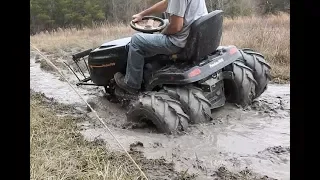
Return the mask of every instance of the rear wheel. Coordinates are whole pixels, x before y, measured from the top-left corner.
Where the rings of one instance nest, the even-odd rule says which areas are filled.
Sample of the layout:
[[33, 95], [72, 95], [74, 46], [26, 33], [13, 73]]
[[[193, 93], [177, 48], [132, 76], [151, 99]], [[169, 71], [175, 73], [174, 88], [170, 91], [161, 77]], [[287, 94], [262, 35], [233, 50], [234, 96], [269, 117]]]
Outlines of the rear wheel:
[[244, 49], [240, 50], [240, 52], [242, 55], [242, 60], [246, 66], [250, 67], [253, 71], [253, 76], [257, 83], [257, 85], [255, 89], [255, 98], [259, 97], [267, 88], [267, 86], [269, 82], [271, 79], [270, 70], [271, 68], [269, 64], [265, 60], [263, 55], [250, 49]]
[[167, 93], [163, 92], [150, 92], [140, 96], [138, 100], [132, 105], [127, 113], [127, 119], [130, 121], [137, 121], [148, 120], [152, 121], [160, 132], [169, 134], [174, 133], [178, 131], [183, 131], [187, 129], [188, 125], [189, 117], [181, 108], [181, 103], [171, 98]]
[[239, 61], [235, 61], [235, 62], [231, 64], [233, 73], [234, 73], [234, 79], [232, 80], [225, 80], [225, 91], [226, 97], [228, 102], [233, 103], [239, 104], [243, 107], [245, 107], [251, 104], [253, 100], [256, 97], [255, 92], [256, 82], [252, 74], [252, 70], [249, 67], [245, 66], [243, 62]]
[[176, 87], [164, 87], [164, 91], [166, 92], [172, 97], [180, 102], [185, 113], [189, 115], [190, 117], [190, 122], [193, 124], [202, 123], [207, 122], [212, 120], [211, 111], [211, 104], [209, 100], [203, 95], [203, 91], [200, 89], [193, 86], [182, 87], [184, 88]]

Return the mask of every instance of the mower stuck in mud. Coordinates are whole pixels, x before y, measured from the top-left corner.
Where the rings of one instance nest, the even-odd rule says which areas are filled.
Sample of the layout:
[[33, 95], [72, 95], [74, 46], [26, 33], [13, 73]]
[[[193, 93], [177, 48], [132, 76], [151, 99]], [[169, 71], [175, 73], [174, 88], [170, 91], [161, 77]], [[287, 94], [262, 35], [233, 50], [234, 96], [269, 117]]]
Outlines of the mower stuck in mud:
[[[263, 55], [250, 49], [239, 49], [233, 45], [227, 46], [219, 46], [222, 34], [223, 13], [220, 9], [198, 19], [192, 25], [186, 46], [179, 54], [169, 55], [158, 55], [146, 58], [145, 63], [142, 87], [139, 95], [135, 96], [126, 94], [118, 88], [114, 80], [114, 74], [118, 72], [125, 74], [128, 48], [131, 38], [129, 37], [108, 42], [103, 44], [99, 47], [81, 52], [72, 56], [75, 66], [68, 65], [77, 77], [79, 81], [76, 85], [88, 85], [103, 86], [107, 95], [109, 100], [114, 100], [130, 106], [127, 115], [128, 121], [151, 121], [161, 133], [172, 133], [186, 130], [190, 124], [204, 123], [213, 121], [212, 110], [224, 106], [226, 102], [235, 103], [243, 107], [250, 105], [254, 99], [258, 98], [267, 88], [270, 78], [270, 67], [266, 62]], [[142, 32], [149, 33], [157, 32], [164, 28], [165, 20], [157, 17], [150, 16], [145, 18], [148, 22], [159, 21], [158, 26], [152, 29], [148, 26], [147, 30], [142, 26], [137, 26], [131, 22], [131, 27]], [[80, 72], [83, 78], [79, 78], [76, 71]]]

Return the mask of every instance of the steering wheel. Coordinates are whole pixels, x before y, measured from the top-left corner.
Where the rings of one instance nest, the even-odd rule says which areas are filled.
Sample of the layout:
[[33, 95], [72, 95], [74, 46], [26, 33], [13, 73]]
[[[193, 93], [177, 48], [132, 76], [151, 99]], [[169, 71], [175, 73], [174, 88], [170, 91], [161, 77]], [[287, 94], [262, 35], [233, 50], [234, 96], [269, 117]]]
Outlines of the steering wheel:
[[163, 30], [166, 26], [167, 25], [164, 20], [164, 19], [154, 16], [144, 16], [141, 21], [133, 23], [135, 22], [131, 21], [130, 23], [130, 26], [135, 30], [145, 33], [150, 33], [159, 32]]

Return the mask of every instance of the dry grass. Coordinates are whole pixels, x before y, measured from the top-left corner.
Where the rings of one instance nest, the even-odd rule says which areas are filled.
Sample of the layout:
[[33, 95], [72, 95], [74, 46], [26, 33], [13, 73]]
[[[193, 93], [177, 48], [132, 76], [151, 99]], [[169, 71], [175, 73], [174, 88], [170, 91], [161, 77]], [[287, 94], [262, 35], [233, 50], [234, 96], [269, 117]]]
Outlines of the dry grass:
[[[53, 109], [52, 105], [45, 105], [40, 95], [31, 95], [30, 116], [31, 120], [30, 133], [30, 179], [34, 180], [41, 179], [106, 179], [110, 180], [117, 179], [136, 179], [139, 177], [139, 173], [126, 156], [116, 154], [108, 151], [102, 143], [94, 142], [87, 142], [83, 140], [76, 126], [76, 119], [71, 117], [58, 117]], [[61, 107], [61, 109], [65, 109], [65, 107]]]
[[[222, 45], [235, 45], [240, 48], [251, 48], [265, 55], [267, 62], [269, 62], [272, 67], [272, 75], [275, 82], [285, 82], [290, 80], [290, 16], [287, 14], [281, 14], [276, 16], [258, 17], [241, 17], [233, 19], [225, 18], [222, 41]], [[86, 28], [81, 30], [71, 29], [59, 30], [53, 33], [41, 33], [30, 37], [32, 43], [44, 51], [61, 55], [66, 55], [66, 53], [72, 53], [89, 48], [96, 47], [107, 40], [111, 40], [132, 35], [134, 32], [129, 26], [121, 24], [115, 25], [107, 24], [103, 24], [91, 29]]]
[[267, 62], [271, 64], [272, 69], [271, 73], [274, 81], [279, 82], [284, 82], [290, 80], [290, 16], [287, 14], [281, 14], [277, 15], [272, 15], [265, 17], [241, 17], [233, 19], [224, 19], [224, 27], [222, 43], [223, 45], [227, 45], [231, 44], [235, 45], [240, 48], [250, 48], [255, 50], [265, 55]]
[[42, 32], [30, 37], [30, 41], [41, 50], [50, 53], [60, 53], [64, 54], [63, 52], [79, 51], [99, 46], [103, 42], [120, 38], [127, 36], [129, 36], [134, 33], [134, 30], [129, 27], [129, 26], [121, 24], [114, 25], [110, 24], [100, 24], [102, 25], [97, 25], [93, 28], [85, 28], [78, 30], [74, 28], [66, 29], [59, 29], [53, 32]]

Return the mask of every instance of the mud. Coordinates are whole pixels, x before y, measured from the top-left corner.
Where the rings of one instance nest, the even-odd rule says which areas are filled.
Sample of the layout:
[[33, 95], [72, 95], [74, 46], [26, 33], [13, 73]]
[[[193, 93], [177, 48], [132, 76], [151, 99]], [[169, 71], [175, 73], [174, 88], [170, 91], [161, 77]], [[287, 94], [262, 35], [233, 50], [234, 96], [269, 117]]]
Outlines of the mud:
[[[92, 104], [99, 115], [108, 125], [113, 133], [127, 150], [142, 153], [144, 158], [168, 162], [172, 163], [172, 168], [178, 172], [185, 172], [196, 175], [192, 178], [201, 179], [242, 179], [246, 177], [250, 179], [290, 179], [290, 85], [282, 85], [270, 84], [266, 92], [249, 107], [245, 109], [239, 108], [232, 104], [228, 104], [213, 113], [215, 119], [212, 123], [194, 125], [184, 134], [172, 136], [160, 134], [148, 124], [131, 124], [126, 121], [126, 110], [119, 105], [108, 101], [104, 96], [104, 90], [100, 87], [84, 86], [75, 88]], [[30, 79], [31, 89], [37, 92], [43, 92], [48, 98], [53, 98], [59, 102], [77, 108], [92, 119], [79, 124], [82, 133], [87, 140], [103, 139], [109, 147], [115, 151], [121, 150], [113, 138], [97, 121], [92, 112], [88, 112], [85, 105], [69, 86], [66, 82], [60, 80], [58, 75], [41, 70], [39, 63], [35, 63], [34, 57], [30, 60]], [[76, 80], [71, 73], [65, 70], [64, 72], [70, 81], [75, 84]]]

